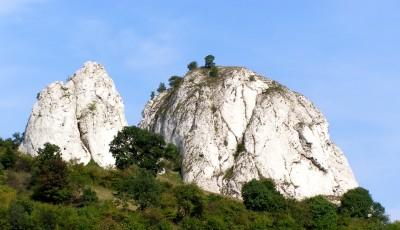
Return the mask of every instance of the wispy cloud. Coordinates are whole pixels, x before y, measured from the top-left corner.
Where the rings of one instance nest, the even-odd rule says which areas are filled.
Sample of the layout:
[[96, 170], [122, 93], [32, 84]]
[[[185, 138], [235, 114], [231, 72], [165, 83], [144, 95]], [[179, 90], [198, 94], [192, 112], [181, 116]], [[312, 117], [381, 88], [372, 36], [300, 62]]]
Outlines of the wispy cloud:
[[21, 11], [25, 10], [34, 5], [37, 4], [45, 2], [45, 0], [0, 0], [0, 16], [5, 16]]

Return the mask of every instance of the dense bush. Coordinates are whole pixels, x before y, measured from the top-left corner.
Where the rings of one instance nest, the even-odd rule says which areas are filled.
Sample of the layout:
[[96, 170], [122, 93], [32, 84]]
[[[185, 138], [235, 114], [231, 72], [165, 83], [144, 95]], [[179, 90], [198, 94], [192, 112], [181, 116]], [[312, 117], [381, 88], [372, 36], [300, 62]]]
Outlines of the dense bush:
[[179, 216], [181, 217], [185, 217], [194, 216], [198, 217], [202, 215], [204, 206], [203, 201], [203, 195], [201, 191], [196, 185], [192, 184], [188, 184], [186, 185], [182, 185], [175, 188], [175, 195], [177, 199]]
[[214, 66], [212, 67], [211, 68], [209, 74], [209, 76], [214, 78], [218, 77], [218, 68]]
[[341, 199], [341, 205], [339, 210], [341, 214], [348, 215], [351, 217], [364, 218], [364, 219], [373, 218], [385, 222], [388, 220], [386, 214], [385, 216], [385, 211], [381, 204], [374, 202], [368, 190], [360, 187], [350, 190], [343, 195]]
[[166, 89], [166, 87], [164, 83], [160, 83], [158, 89], [157, 87], [157, 92], [161, 93], [165, 91]]
[[272, 180], [268, 179], [256, 180], [254, 179], [249, 182], [243, 185], [242, 190], [242, 196], [244, 204], [247, 209], [255, 211], [265, 211], [274, 212], [279, 211], [285, 208], [285, 200], [283, 196], [275, 189], [275, 185]]
[[168, 81], [169, 81], [169, 86], [173, 88], [174, 88], [178, 87], [181, 83], [183, 79], [182, 77], [176, 76], [171, 76]]
[[306, 221], [306, 226], [311, 229], [322, 230], [333, 230], [337, 229], [337, 215], [336, 211], [337, 207], [325, 198], [322, 196], [317, 196], [308, 199], [304, 201], [305, 205], [305, 211], [307, 216], [308, 224]]
[[6, 169], [10, 168], [14, 166], [17, 160], [17, 157], [15, 151], [13, 151], [10, 147], [6, 147], [4, 151], [0, 156], [0, 164]]
[[153, 176], [154, 175], [143, 169], [139, 169], [137, 173], [129, 175], [125, 178], [121, 179], [121, 181], [118, 186], [118, 191], [121, 197], [135, 200], [141, 210], [143, 210], [148, 207], [156, 207], [160, 205], [160, 201], [161, 189], [160, 185]]
[[195, 69], [199, 66], [198, 65], [196, 61], [191, 61], [193, 62], [190, 62], [187, 66], [189, 70], [190, 71]]

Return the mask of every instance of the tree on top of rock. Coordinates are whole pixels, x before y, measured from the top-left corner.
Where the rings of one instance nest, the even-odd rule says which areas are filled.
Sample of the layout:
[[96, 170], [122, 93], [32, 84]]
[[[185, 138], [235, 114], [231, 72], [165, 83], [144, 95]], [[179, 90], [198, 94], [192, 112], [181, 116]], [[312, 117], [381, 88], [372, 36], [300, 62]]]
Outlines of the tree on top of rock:
[[215, 66], [214, 59], [215, 61], [215, 57], [212, 55], [207, 55], [205, 58], [205, 67], [207, 68], [211, 68]]
[[164, 83], [160, 83], [158, 88], [157, 91], [159, 93], [161, 93], [165, 91], [166, 89], [166, 87]]

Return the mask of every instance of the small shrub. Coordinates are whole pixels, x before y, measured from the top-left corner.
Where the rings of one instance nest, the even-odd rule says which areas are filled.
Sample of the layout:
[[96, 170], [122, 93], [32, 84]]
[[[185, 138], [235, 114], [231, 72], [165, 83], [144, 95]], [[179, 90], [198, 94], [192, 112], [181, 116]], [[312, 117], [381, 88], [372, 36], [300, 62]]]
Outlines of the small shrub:
[[94, 112], [96, 109], [96, 102], [93, 102], [90, 104], [89, 105], [88, 107], [89, 111]]
[[86, 187], [83, 191], [82, 197], [81, 200], [82, 200], [81, 202], [82, 206], [86, 206], [91, 204], [94, 203], [98, 202], [98, 198], [96, 192], [91, 189], [90, 187]]
[[239, 157], [239, 154], [243, 152], [244, 151], [246, 151], [245, 145], [243, 139], [242, 142], [238, 143], [237, 142], [236, 152], [234, 153], [234, 157], [235, 159]]
[[0, 185], [0, 208], [7, 209], [12, 201], [16, 198], [16, 191], [11, 188], [7, 186], [4, 186]]
[[218, 68], [214, 66], [212, 67], [211, 68], [209, 74], [210, 77], [214, 78], [218, 77]]
[[191, 71], [198, 68], [198, 65], [196, 61], [191, 61], [193, 62], [190, 62], [187, 66], [189, 70], [190, 71]]
[[138, 173], [129, 175], [127, 178], [123, 178], [120, 182], [118, 188], [119, 195], [127, 197], [136, 201], [142, 211], [143, 210], [148, 207], [158, 207], [160, 203], [161, 188], [159, 184], [151, 173], [143, 169], [139, 169]]
[[225, 180], [229, 180], [233, 178], [234, 173], [233, 169], [233, 165], [232, 167], [225, 171], [224, 178]]
[[164, 92], [165, 90], [166, 92], [166, 87], [164, 83], [160, 83], [158, 89], [157, 87], [157, 92], [160, 93]]
[[211, 108], [212, 113], [218, 112], [216, 111], [218, 110], [217, 107], [214, 105], [212, 105]]
[[7, 174], [6, 181], [7, 185], [11, 187], [19, 192], [25, 191], [28, 187], [30, 183], [31, 179], [31, 174], [24, 172], [8, 171]]
[[168, 81], [169, 81], [169, 86], [173, 88], [174, 88], [178, 87], [181, 83], [183, 79], [182, 77], [176, 76], [171, 76]]

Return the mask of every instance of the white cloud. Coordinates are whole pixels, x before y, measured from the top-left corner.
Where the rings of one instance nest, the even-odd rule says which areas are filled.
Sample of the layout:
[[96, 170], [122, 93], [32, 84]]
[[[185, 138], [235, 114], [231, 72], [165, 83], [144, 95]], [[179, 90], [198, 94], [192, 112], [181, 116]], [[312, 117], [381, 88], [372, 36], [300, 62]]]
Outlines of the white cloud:
[[44, 2], [46, 0], [0, 0], [0, 16], [10, 15], [19, 11], [22, 11], [28, 8], [33, 5]]

